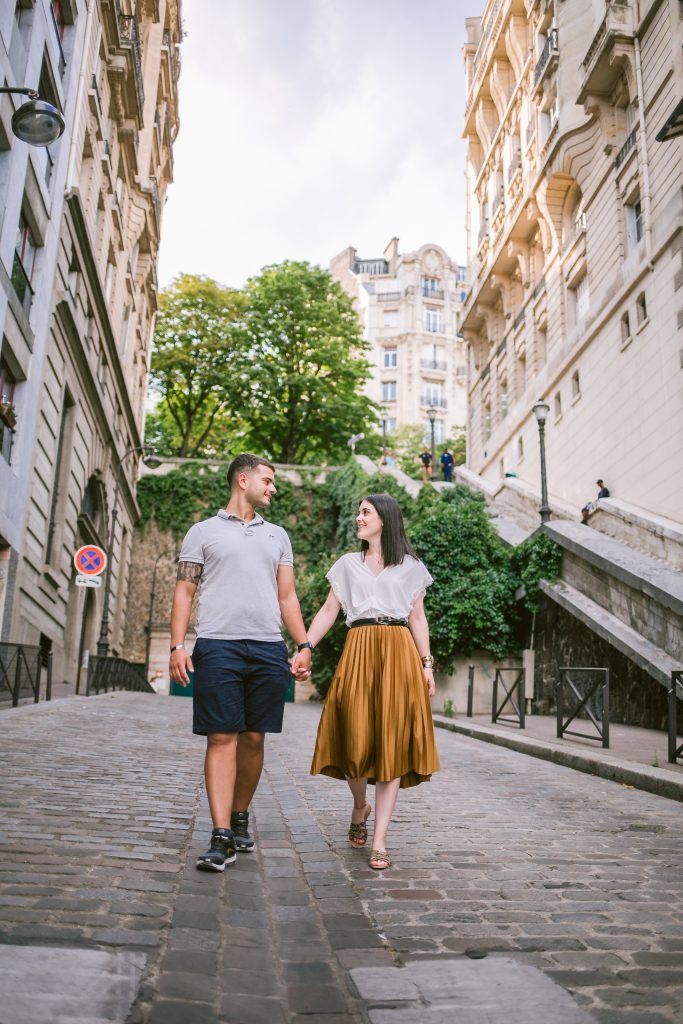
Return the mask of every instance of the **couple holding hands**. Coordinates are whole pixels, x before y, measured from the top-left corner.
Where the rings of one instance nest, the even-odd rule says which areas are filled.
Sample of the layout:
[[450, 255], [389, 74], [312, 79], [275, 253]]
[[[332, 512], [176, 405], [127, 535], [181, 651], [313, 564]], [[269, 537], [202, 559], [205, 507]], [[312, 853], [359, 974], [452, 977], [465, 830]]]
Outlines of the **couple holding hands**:
[[[371, 806], [367, 799], [367, 784], [375, 785], [375, 812], [369, 867], [380, 870], [392, 866], [385, 841], [399, 790], [426, 781], [439, 769], [429, 697], [436, 692], [423, 599], [432, 578], [409, 544], [398, 503], [387, 494], [372, 494], [361, 500], [356, 518], [360, 551], [343, 555], [329, 570], [330, 593], [306, 632], [295, 590], [292, 549], [286, 530], [263, 519], [256, 509], [266, 509], [276, 491], [274, 467], [265, 459], [246, 453], [237, 456], [228, 468], [229, 501], [225, 509], [189, 528], [180, 552], [171, 619], [170, 679], [186, 686], [193, 670], [193, 732], [207, 737], [205, 780], [213, 826], [210, 847], [195, 862], [199, 870], [222, 871], [242, 852], [254, 849], [248, 810], [263, 768], [265, 733], [282, 731], [285, 695], [291, 672], [299, 679], [311, 676], [311, 654], [343, 609], [349, 633], [322, 711], [310, 773], [346, 780], [354, 800], [348, 837], [354, 847], [366, 846]], [[183, 647], [196, 589], [200, 588], [196, 643], [191, 656]], [[283, 623], [298, 647], [290, 668], [281, 628]]]

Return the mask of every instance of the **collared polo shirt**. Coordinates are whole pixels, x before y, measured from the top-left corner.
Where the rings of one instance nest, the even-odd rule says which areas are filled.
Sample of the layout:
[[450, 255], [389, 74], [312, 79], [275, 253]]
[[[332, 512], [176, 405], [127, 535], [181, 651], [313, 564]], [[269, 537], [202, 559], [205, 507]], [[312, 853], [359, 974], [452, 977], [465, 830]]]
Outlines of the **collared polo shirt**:
[[293, 565], [292, 547], [287, 533], [282, 527], [265, 521], [258, 513], [248, 522], [221, 509], [217, 515], [193, 525], [184, 537], [179, 560], [201, 564], [203, 569], [200, 585], [197, 637], [232, 640], [249, 639], [270, 642], [282, 641], [282, 624], [277, 592], [277, 573], [280, 565]]

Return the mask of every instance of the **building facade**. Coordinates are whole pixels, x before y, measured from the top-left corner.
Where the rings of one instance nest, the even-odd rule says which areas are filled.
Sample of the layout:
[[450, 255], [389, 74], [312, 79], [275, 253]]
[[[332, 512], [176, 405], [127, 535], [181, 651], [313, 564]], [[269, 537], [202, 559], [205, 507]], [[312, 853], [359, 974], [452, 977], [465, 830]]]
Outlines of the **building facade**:
[[539, 435], [532, 408], [541, 397], [551, 406], [545, 432], [550, 495], [578, 509], [596, 493], [595, 479], [603, 478], [616, 498], [653, 513], [683, 522], [683, 186], [681, 140], [660, 141], [656, 138], [683, 94], [682, 5], [668, 0], [488, 0], [480, 18], [468, 19], [466, 112], [469, 270], [472, 285], [462, 321], [468, 352], [468, 465], [492, 483], [510, 473], [540, 492]]
[[[144, 425], [144, 405], [157, 294], [156, 267], [164, 197], [173, 172], [172, 149], [178, 126], [180, 15], [178, 0], [94, 0], [88, 4], [61, 0], [20, 0], [11, 14], [6, 81], [36, 87], [63, 112], [68, 128], [59, 141], [37, 155], [7, 133], [8, 97], [3, 98], [6, 149], [0, 151], [0, 188], [7, 197], [0, 247], [3, 394], [13, 403], [17, 420], [12, 430], [4, 422], [0, 460], [0, 618], [3, 641], [38, 644], [53, 653], [55, 678], [77, 683], [86, 652], [96, 650], [104, 590], [77, 587], [73, 556], [79, 546], [93, 542], [109, 550], [111, 570], [110, 642], [114, 653], [122, 653], [126, 580], [133, 525], [138, 516], [135, 489]], [[17, 32], [28, 55], [27, 70], [19, 75]], [[117, 491], [117, 518], [112, 537], [112, 512]]]
[[467, 291], [465, 269], [454, 262], [441, 247], [429, 243], [414, 252], [402, 254], [398, 252], [398, 239], [393, 238], [380, 258], [360, 260], [354, 248], [346, 249], [331, 261], [330, 271], [353, 299], [364, 327], [364, 334], [371, 346], [370, 360], [374, 370], [367, 387], [368, 396], [381, 405], [388, 435], [401, 426], [422, 424], [428, 437], [431, 425], [426, 413], [429, 406], [436, 406], [435, 439], [437, 443], [453, 437], [464, 428], [466, 420], [466, 367], [463, 341], [460, 332], [461, 308]]

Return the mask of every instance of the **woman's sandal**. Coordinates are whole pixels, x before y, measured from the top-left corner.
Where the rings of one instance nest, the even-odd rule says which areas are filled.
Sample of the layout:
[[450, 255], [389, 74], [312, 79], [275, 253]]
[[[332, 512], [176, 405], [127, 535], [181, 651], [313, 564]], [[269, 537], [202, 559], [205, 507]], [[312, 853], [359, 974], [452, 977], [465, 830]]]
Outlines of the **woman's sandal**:
[[369, 803], [365, 805], [364, 819], [362, 823], [357, 823], [351, 822], [348, 835], [349, 840], [355, 848], [362, 848], [366, 844], [368, 836], [367, 827], [366, 823], [372, 809]]
[[386, 851], [372, 850], [368, 863], [369, 867], [376, 870], [383, 870], [392, 867], [392, 860]]

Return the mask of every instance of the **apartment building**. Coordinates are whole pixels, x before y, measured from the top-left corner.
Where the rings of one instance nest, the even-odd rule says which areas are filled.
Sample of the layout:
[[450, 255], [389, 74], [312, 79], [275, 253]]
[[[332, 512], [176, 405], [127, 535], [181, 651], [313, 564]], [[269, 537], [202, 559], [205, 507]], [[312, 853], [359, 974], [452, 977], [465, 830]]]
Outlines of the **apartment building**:
[[683, 522], [683, 186], [681, 141], [661, 134], [683, 95], [683, 4], [662, 0], [488, 0], [480, 18], [467, 19], [465, 133], [467, 140], [468, 244], [471, 290], [464, 309], [463, 330], [468, 352], [468, 461], [471, 469], [493, 483], [509, 472], [540, 492], [539, 434], [532, 407], [542, 397], [550, 407], [546, 433], [549, 495], [579, 508], [596, 493], [595, 480], [602, 477], [618, 499], [653, 513]]
[[[76, 682], [87, 650], [96, 651], [104, 590], [77, 587], [72, 557], [79, 546], [94, 542], [111, 552], [111, 650], [121, 654], [131, 531], [138, 516], [135, 488], [143, 435], [145, 397], [157, 293], [156, 267], [165, 194], [173, 173], [173, 141], [179, 128], [177, 87], [181, 33], [179, 0], [19, 0], [0, 25], [0, 56], [6, 83], [35, 87], [62, 111], [68, 128], [47, 151], [25, 146], [7, 131], [10, 97], [0, 103], [0, 123], [6, 128], [0, 143], [0, 206], [5, 206], [0, 235], [0, 305], [2, 394], [12, 404], [14, 424], [2, 421], [0, 464], [0, 619], [3, 641], [36, 644], [53, 653], [55, 678]], [[112, 530], [114, 498], [118, 515]]]
[[466, 365], [463, 339], [460, 334], [461, 312], [467, 289], [465, 268], [456, 264], [440, 246], [428, 243], [411, 253], [400, 253], [398, 239], [393, 238], [380, 258], [361, 259], [354, 248], [348, 247], [331, 261], [330, 271], [352, 297], [364, 327], [364, 334], [371, 346], [372, 376], [367, 386], [368, 396], [380, 404], [388, 435], [405, 425], [424, 425], [426, 439], [430, 436], [430, 421], [426, 413], [430, 406], [436, 408], [435, 439], [437, 444], [455, 435], [466, 423]]

